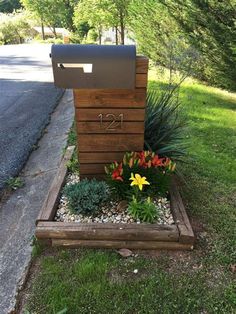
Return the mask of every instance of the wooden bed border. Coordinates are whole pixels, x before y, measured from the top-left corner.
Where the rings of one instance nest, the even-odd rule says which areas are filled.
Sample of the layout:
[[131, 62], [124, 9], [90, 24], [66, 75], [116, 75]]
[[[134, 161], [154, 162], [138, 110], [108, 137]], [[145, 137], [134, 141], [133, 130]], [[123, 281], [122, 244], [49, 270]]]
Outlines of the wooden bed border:
[[170, 197], [171, 209], [175, 223], [174, 225], [146, 224], [137, 224], [133, 223], [129, 224], [97, 223], [84, 223], [82, 224], [74, 222], [59, 222], [53, 221], [56, 212], [61, 190], [64, 184], [67, 172], [67, 162], [71, 159], [75, 146], [68, 147], [58, 169], [57, 173], [52, 183], [36, 222], [36, 229], [35, 234], [37, 239], [53, 246], [57, 246], [73, 248], [81, 247], [106, 248], [152, 249], [181, 250], [189, 250], [193, 249], [195, 237], [189, 220], [180, 194], [178, 190], [176, 181], [173, 179], [170, 191]]

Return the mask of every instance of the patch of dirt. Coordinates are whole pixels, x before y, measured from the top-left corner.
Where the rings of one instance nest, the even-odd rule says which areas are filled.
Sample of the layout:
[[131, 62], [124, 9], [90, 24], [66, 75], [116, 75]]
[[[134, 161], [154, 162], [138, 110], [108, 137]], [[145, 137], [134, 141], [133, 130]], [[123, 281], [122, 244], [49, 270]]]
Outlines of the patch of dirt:
[[15, 313], [11, 313], [14, 314], [22, 314], [24, 313], [24, 309], [26, 305], [30, 295], [30, 291], [31, 291], [34, 280], [37, 276], [40, 271], [40, 258], [36, 258], [34, 259], [33, 259], [29, 270], [27, 276], [25, 283], [19, 292], [18, 296], [17, 297], [17, 304]]
[[10, 196], [14, 191], [9, 187], [6, 187], [0, 191], [0, 206], [4, 204], [8, 199]]
[[110, 271], [107, 275], [111, 283], [116, 283], [131, 282], [137, 280], [141, 280], [147, 278], [150, 274], [149, 268], [148, 268], [144, 266], [138, 266], [135, 261], [136, 257], [131, 257], [124, 259], [123, 263]]

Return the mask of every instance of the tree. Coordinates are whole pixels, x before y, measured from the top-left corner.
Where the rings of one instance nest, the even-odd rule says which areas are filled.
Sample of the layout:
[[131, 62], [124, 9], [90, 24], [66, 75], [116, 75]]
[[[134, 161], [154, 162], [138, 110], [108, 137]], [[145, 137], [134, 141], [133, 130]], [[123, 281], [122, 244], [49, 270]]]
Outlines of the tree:
[[113, 26], [116, 30], [117, 35], [116, 38], [116, 42], [118, 45], [118, 33], [120, 36], [120, 43], [124, 45], [125, 35], [125, 31], [128, 19], [129, 7], [131, 0], [81, 0], [77, 6], [75, 10], [74, 19], [74, 23], [76, 27], [83, 21], [87, 21], [91, 26], [95, 28], [99, 36], [99, 43], [101, 43], [102, 30]]
[[71, 10], [72, 12], [74, 5], [78, 2], [74, 0], [72, 1], [54, 0], [21, 0], [21, 1], [25, 8], [33, 14], [37, 18], [38, 18], [42, 25], [42, 34], [44, 33], [43, 30], [44, 25], [49, 26], [54, 34], [55, 38], [57, 36], [56, 31], [56, 27], [67, 26], [71, 29], [73, 28], [73, 23], [69, 20], [72, 19], [71, 14]]
[[138, 49], [139, 51], [147, 56], [156, 64], [169, 69], [170, 71], [170, 81], [172, 81], [172, 74], [177, 70], [182, 72], [181, 81], [185, 77], [190, 74], [193, 69], [193, 65], [197, 62], [198, 55], [187, 42], [183, 33], [174, 19], [170, 17], [167, 8], [155, 0], [146, 0], [145, 2], [141, 0], [133, 0], [129, 10], [129, 26], [137, 43]]
[[20, 11], [10, 14], [6, 14], [2, 17], [2, 21], [0, 25], [0, 41], [4, 44], [19, 44], [23, 43], [26, 38], [31, 36], [33, 35], [33, 31], [31, 27], [27, 21], [26, 16], [24, 11]]
[[170, 14], [176, 21], [185, 34], [191, 44], [202, 53], [204, 64], [199, 70], [204, 78], [214, 84], [230, 88], [236, 88], [236, 53], [236, 0], [226, 0], [222, 1], [216, 0], [188, 0], [184, 1], [178, 0], [173, 1], [169, 0], [160, 0], [167, 7]]
[[73, 20], [74, 12], [76, 6], [79, 2], [79, 0], [67, 0], [63, 1], [64, 6], [63, 11], [64, 11], [63, 18], [63, 19], [62, 23], [65, 28], [72, 32], [75, 32], [76, 30]]
[[[109, 0], [111, 1], [106, 1], [106, 7], [104, 8], [106, 11], [111, 13], [112, 17], [111, 21], [111, 26], [115, 27], [116, 31], [120, 34], [120, 42], [123, 46], [125, 42], [125, 31], [127, 26], [129, 15], [129, 9], [131, 1], [132, 0]], [[118, 44], [118, 37], [116, 40], [116, 44]]]
[[12, 13], [12, 12], [21, 8], [21, 5], [20, 0], [7, 0], [9, 1], [4, 0], [0, 0], [0, 12], [7, 13]]
[[111, 16], [110, 16], [104, 12], [104, 4], [103, 0], [102, 1], [92, 0], [83, 0], [79, 2], [79, 3], [76, 7], [74, 14], [74, 24], [78, 29], [81, 25], [81, 23], [85, 23], [86, 22], [96, 30], [98, 34], [99, 42], [101, 45], [101, 40], [103, 28], [109, 26], [109, 22], [111, 18]]

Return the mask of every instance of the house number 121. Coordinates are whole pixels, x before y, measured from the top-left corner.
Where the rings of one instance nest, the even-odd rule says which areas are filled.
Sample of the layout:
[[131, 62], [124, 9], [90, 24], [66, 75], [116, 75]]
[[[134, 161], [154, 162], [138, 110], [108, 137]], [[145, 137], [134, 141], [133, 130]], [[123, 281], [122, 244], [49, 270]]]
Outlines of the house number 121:
[[[123, 125], [123, 123], [124, 115], [122, 114], [117, 115], [109, 113], [107, 114], [99, 114], [98, 117], [100, 121], [100, 128], [102, 128], [108, 131], [114, 131], [118, 129], [122, 129]], [[105, 122], [107, 123], [104, 125], [105, 120], [109, 119], [110, 120]]]

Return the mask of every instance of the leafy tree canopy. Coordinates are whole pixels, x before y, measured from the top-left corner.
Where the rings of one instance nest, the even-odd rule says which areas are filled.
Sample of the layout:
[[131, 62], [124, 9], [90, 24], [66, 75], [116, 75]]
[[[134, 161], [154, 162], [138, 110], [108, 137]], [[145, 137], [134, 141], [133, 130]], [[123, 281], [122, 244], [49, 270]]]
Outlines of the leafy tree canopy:
[[186, 37], [192, 45], [202, 53], [203, 57], [203, 62], [202, 73], [203, 77], [212, 83], [225, 87], [232, 88], [236, 88], [236, 4], [236, 0], [188, 0], [184, 1], [178, 0], [160, 0], [166, 7], [170, 15], [175, 19], [178, 24], [180, 29], [184, 32]]
[[21, 5], [20, 0], [0, 0], [0, 12], [7, 13], [12, 13], [13, 11], [21, 8]]

